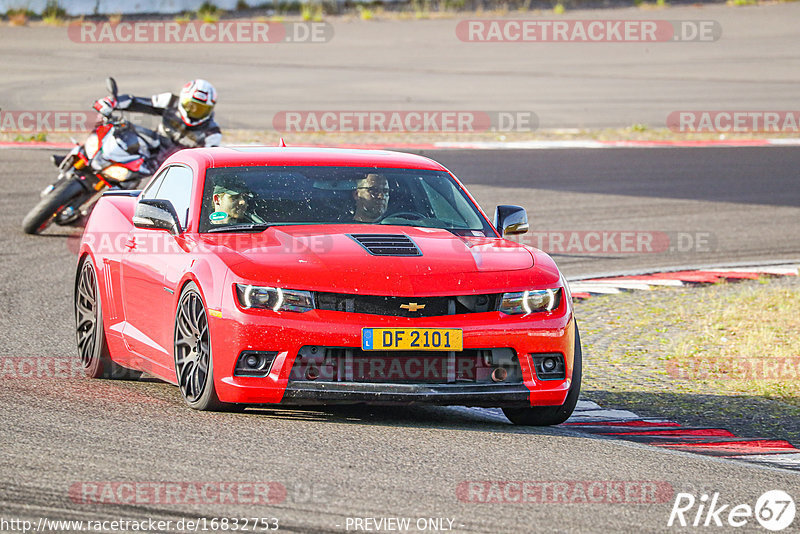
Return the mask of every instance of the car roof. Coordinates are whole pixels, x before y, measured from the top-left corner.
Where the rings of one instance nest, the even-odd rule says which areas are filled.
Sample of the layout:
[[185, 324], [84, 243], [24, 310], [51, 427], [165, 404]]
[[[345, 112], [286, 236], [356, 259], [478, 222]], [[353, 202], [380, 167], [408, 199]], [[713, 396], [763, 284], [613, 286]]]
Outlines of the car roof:
[[388, 168], [406, 168], [436, 170], [447, 170], [441, 164], [423, 156], [385, 150], [376, 150], [306, 147], [229, 146], [229, 147], [198, 148], [179, 151], [169, 159], [168, 163], [186, 162], [193, 159], [199, 168], [210, 168], [240, 166], [277, 165], [300, 166], [304, 165], [325, 166], [379, 167]]

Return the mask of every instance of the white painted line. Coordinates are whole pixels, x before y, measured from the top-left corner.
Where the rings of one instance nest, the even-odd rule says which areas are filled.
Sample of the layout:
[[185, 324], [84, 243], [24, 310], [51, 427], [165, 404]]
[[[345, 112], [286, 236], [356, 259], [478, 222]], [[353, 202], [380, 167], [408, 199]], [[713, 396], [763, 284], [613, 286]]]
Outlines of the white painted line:
[[703, 272], [716, 273], [732, 272], [741, 273], [748, 273], [746, 272], [758, 273], [782, 275], [798, 275], [798, 271], [800, 271], [800, 266], [789, 266], [785, 267], [763, 267], [743, 268], [721, 269], [716, 269], [705, 271]]
[[604, 287], [607, 286], [621, 289], [642, 290], [652, 290], [651, 284], [645, 281], [631, 280], [586, 280], [581, 283], [598, 284]]
[[672, 265], [660, 271], [646, 270], [632, 270], [612, 272], [588, 273], [581, 276], [568, 276], [567, 281], [574, 282], [603, 279], [613, 279], [631, 276], [640, 277], [654, 277], [651, 279], [641, 280], [650, 283], [658, 277], [664, 275], [687, 271], [724, 271], [736, 268], [743, 268], [751, 271], [759, 267], [766, 268], [791, 268], [800, 267], [800, 258], [779, 260], [769, 260], [761, 262], [740, 262], [721, 264], [706, 264]]
[[800, 453], [778, 453], [776, 454], [752, 455], [731, 456], [727, 458], [741, 460], [750, 462], [763, 463], [796, 469], [800, 469]]
[[602, 410], [590, 410], [578, 412], [573, 412], [572, 416], [569, 419], [570, 422], [581, 422], [589, 420], [639, 420], [642, 418], [635, 413], [625, 410]]
[[595, 285], [581, 282], [579, 283], [570, 283], [570, 293], [585, 293], [608, 294], [617, 294], [621, 292], [620, 290], [613, 287], [609, 287], [600, 285]]
[[768, 143], [772, 145], [776, 145], [793, 146], [800, 145], [800, 139], [794, 138], [778, 138], [776, 139], [767, 139]]
[[511, 142], [438, 142], [434, 143], [435, 148], [458, 149], [555, 149], [561, 148], [565, 149], [584, 148], [608, 148], [609, 145], [595, 141], [589, 140], [570, 140], [568, 141], [533, 141]]
[[584, 400], [578, 400], [575, 410], [577, 411], [581, 410], [593, 410], [602, 409], [600, 405], [592, 401]]
[[[632, 280], [633, 282], [637, 282], [651, 286], [661, 286], [678, 287], [682, 287], [687, 284], [685, 284], [679, 280], [671, 280], [667, 278], [655, 278], [651, 280], [649, 278], [646, 280]], [[598, 282], [603, 280], [581, 280], [587, 282]], [[614, 280], [608, 280], [608, 283], [614, 283]]]
[[650, 285], [660, 286], [681, 287], [685, 285], [681, 280], [671, 279], [649, 279], [645, 280], [641, 280], [641, 282], [645, 282]]

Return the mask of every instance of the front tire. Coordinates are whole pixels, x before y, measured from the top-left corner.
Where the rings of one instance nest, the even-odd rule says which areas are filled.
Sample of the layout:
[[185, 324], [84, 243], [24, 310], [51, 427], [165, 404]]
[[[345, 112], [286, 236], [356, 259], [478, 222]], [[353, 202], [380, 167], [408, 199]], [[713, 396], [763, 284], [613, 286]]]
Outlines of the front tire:
[[569, 418], [576, 407], [580, 392], [582, 372], [582, 354], [581, 343], [577, 323], [575, 323], [575, 341], [572, 380], [570, 388], [564, 404], [557, 406], [531, 407], [521, 408], [503, 408], [504, 415], [514, 424], [528, 426], [549, 426], [561, 424]]
[[203, 411], [229, 411], [238, 405], [231, 405], [221, 402], [216, 393], [213, 376], [213, 360], [211, 352], [209, 327], [204, 303], [195, 283], [191, 282], [185, 286], [178, 303], [175, 320], [174, 341], [174, 356], [177, 381], [186, 404], [193, 409]]
[[76, 323], [76, 339], [82, 366], [87, 376], [91, 378], [127, 379], [135, 380], [140, 376], [141, 372], [128, 369], [112, 361], [110, 357], [103, 325], [102, 308], [102, 301], [99, 290], [96, 271], [90, 257], [86, 256], [81, 262], [75, 287], [74, 304]]
[[64, 207], [81, 194], [86, 194], [84, 187], [78, 182], [72, 179], [67, 179], [58, 185], [40, 200], [36, 206], [30, 210], [23, 220], [22, 228], [25, 233], [33, 235], [41, 233], [51, 224], [55, 217]]

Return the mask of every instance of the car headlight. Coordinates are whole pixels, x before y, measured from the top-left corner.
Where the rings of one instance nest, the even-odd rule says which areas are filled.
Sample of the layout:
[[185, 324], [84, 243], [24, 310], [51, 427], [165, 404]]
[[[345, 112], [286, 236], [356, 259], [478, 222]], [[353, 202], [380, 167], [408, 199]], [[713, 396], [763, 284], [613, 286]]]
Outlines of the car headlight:
[[109, 178], [121, 182], [126, 180], [130, 176], [131, 172], [130, 170], [124, 167], [117, 165], [113, 165], [104, 169], [100, 174], [107, 178]]
[[236, 284], [236, 289], [238, 300], [242, 307], [247, 308], [251, 308], [270, 309], [274, 311], [284, 311], [305, 312], [314, 309], [314, 301], [312, 293], [308, 291], [291, 290], [274, 287], [265, 287], [240, 284]]
[[498, 310], [507, 314], [526, 314], [540, 312], [551, 311], [557, 308], [560, 302], [562, 290], [560, 287], [555, 289], [535, 290], [520, 292], [504, 293]]

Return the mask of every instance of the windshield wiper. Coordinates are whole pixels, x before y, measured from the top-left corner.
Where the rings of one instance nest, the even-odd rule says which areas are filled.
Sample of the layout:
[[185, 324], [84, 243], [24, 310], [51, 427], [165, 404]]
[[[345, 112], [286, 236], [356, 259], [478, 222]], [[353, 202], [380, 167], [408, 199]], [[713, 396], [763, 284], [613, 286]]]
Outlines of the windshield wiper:
[[207, 230], [208, 233], [227, 232], [244, 232], [248, 231], [259, 232], [267, 229], [272, 225], [264, 223], [249, 223], [247, 224], [240, 224], [225, 226], [211, 228]]

